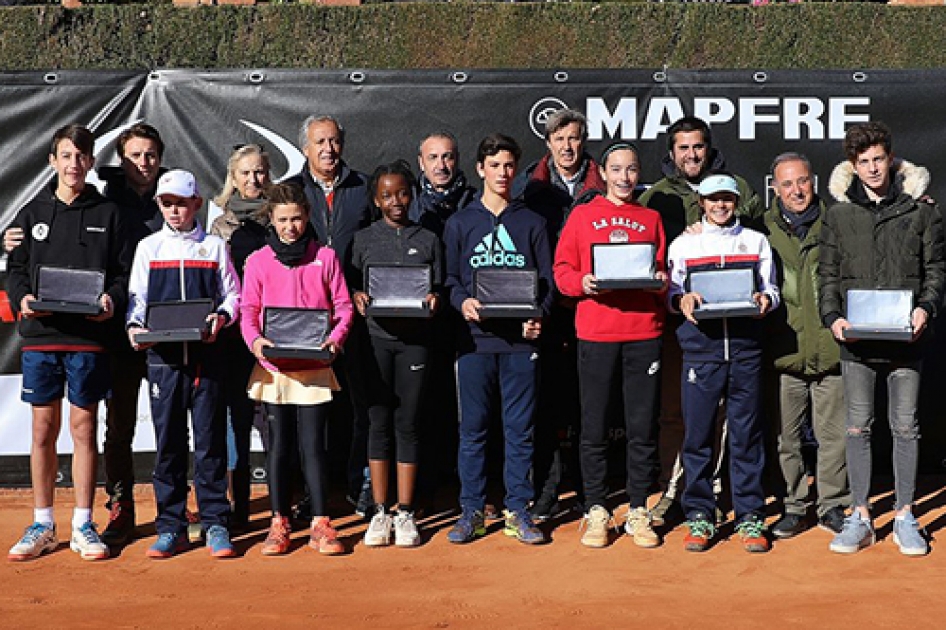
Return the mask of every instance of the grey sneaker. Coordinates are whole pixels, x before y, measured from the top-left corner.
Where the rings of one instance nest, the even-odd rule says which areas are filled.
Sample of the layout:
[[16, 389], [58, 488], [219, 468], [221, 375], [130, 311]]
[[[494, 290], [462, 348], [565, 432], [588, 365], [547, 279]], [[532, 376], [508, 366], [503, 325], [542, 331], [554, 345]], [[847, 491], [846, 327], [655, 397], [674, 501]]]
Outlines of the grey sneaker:
[[852, 554], [863, 548], [873, 545], [875, 541], [875, 534], [870, 520], [862, 517], [856, 509], [845, 519], [841, 532], [835, 536], [829, 546], [830, 550], [837, 553]]
[[893, 540], [898, 546], [902, 554], [909, 556], [921, 556], [926, 555], [929, 551], [928, 545], [920, 530], [919, 524], [911, 512], [905, 515], [895, 517], [893, 525]]
[[395, 545], [398, 547], [415, 547], [420, 544], [421, 539], [414, 516], [412, 512], [399, 511], [394, 518], [393, 523], [394, 529]]
[[379, 507], [370, 522], [364, 537], [364, 544], [369, 547], [376, 547], [390, 545], [392, 526], [392, 519], [383, 507]]

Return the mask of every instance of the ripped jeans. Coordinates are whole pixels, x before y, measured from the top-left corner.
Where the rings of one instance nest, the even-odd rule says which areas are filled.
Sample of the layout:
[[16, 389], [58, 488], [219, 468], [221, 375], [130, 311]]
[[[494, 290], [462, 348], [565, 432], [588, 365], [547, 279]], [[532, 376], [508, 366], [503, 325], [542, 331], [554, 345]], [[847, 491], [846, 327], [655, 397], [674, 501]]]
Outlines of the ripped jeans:
[[913, 504], [918, 458], [919, 428], [916, 414], [922, 363], [921, 361], [903, 363], [866, 363], [845, 360], [841, 362], [846, 408], [846, 457], [853, 507], [869, 507], [869, 494], [872, 464], [871, 447], [871, 429], [875, 416], [875, 383], [878, 377], [886, 379], [888, 398], [888, 417], [893, 443], [893, 467], [895, 479], [896, 510]]

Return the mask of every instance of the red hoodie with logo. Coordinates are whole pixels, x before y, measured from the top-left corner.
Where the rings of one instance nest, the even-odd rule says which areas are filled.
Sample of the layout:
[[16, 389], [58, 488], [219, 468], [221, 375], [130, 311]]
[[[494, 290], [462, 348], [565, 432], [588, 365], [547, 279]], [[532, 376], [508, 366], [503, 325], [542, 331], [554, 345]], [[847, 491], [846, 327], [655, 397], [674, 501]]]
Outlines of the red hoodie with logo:
[[665, 293], [637, 289], [608, 291], [592, 296], [584, 294], [582, 287], [582, 277], [593, 272], [592, 245], [598, 243], [653, 243], [656, 247], [656, 270], [665, 271], [666, 243], [662, 222], [659, 213], [634, 203], [617, 205], [602, 196], [597, 196], [591, 201], [576, 207], [571, 213], [562, 231], [555, 254], [554, 277], [558, 288], [564, 295], [579, 298], [576, 311], [576, 326], [578, 339], [596, 342], [624, 342], [654, 339], [661, 336], [665, 317]]

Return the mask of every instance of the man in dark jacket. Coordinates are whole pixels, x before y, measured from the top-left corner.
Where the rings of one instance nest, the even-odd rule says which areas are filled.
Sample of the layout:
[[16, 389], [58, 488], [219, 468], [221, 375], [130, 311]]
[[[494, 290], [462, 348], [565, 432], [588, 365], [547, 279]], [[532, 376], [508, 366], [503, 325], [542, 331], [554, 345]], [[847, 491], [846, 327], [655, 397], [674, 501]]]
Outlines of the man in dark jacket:
[[[142, 381], [147, 379], [146, 355], [131, 348], [124, 333], [124, 318], [117, 318], [109, 324], [116, 326], [121, 340], [111, 356], [112, 391], [107, 403], [106, 430], [103, 448], [109, 521], [101, 537], [109, 545], [125, 544], [133, 534], [135, 526], [133, 443], [138, 416], [138, 396]], [[154, 199], [158, 178], [164, 171], [161, 166], [165, 146], [157, 130], [149, 124], [139, 123], [123, 131], [117, 139], [116, 149], [121, 162], [119, 166], [104, 166], [98, 169], [98, 176], [106, 183], [104, 195], [118, 206], [123, 217], [132, 251], [142, 239], [161, 228], [163, 219]]]
[[[699, 221], [700, 213], [696, 189], [708, 173], [726, 168], [726, 162], [721, 152], [713, 146], [711, 130], [708, 124], [700, 118], [690, 116], [677, 120], [667, 130], [667, 153], [660, 166], [664, 176], [640, 196], [640, 204], [660, 212], [668, 245], [689, 226]], [[679, 374], [681, 355], [675, 332], [681, 321], [677, 315], [669, 314], [665, 329], [664, 340], [661, 399], [661, 453], [679, 452], [679, 445], [682, 438], [682, 424], [680, 380], [672, 375]], [[661, 481], [667, 484], [662, 498], [653, 511], [655, 524], [660, 524], [667, 513], [674, 505], [683, 471], [678, 454], [675, 461], [662, 461]], [[740, 192], [736, 213], [744, 227], [758, 228], [765, 207], [762, 201], [745, 179], [734, 174]], [[717, 466], [715, 487], [718, 494], [721, 489], [718, 478], [724, 458], [721, 452]]]
[[[575, 478], [571, 480], [581, 500], [580, 468], [576, 449], [569, 451], [562, 448], [561, 435], [577, 435], [580, 413], [578, 400], [577, 343], [574, 325], [574, 303], [557, 295], [542, 336], [543, 359], [536, 427], [536, 448], [534, 478], [537, 495], [531, 512], [537, 521], [543, 521], [555, 514], [567, 468]], [[517, 178], [513, 194], [520, 196], [530, 208], [546, 219], [553, 254], [560, 233], [576, 201], [606, 189], [598, 164], [587, 152], [587, 120], [581, 112], [563, 108], [548, 116], [545, 128], [546, 155], [528, 167]]]
[[[821, 233], [820, 290], [820, 315], [841, 345], [841, 364], [847, 410], [847, 463], [853, 510], [829, 548], [838, 553], [854, 553], [876, 541], [868, 507], [871, 472], [871, 426], [874, 418], [875, 382], [879, 377], [887, 382], [889, 421], [893, 442], [896, 516], [893, 523], [893, 539], [904, 555], [926, 555], [929, 547], [912, 512], [917, 467], [919, 434], [916, 412], [924, 349], [929, 339], [928, 326], [942, 302], [946, 268], [940, 210], [921, 201], [930, 177], [925, 169], [893, 158], [891, 133], [883, 123], [873, 122], [849, 127], [843, 144], [847, 160], [834, 169], [828, 188], [837, 201], [825, 214]], [[904, 289], [912, 291], [914, 307], [910, 315], [913, 333], [912, 341], [862, 340], [845, 339], [845, 331], [849, 329], [847, 295], [849, 289]]]
[[779, 461], [785, 484], [785, 514], [770, 530], [777, 538], [789, 538], [807, 529], [805, 514], [809, 486], [802, 453], [802, 426], [809, 417], [818, 443], [817, 460], [817, 512], [819, 526], [836, 534], [840, 532], [849, 498], [845, 458], [843, 394], [838, 346], [829, 330], [821, 324], [817, 301], [818, 281], [819, 241], [825, 204], [814, 192], [814, 180], [809, 159], [797, 153], [783, 153], [774, 159], [772, 169], [772, 188], [776, 196], [764, 218], [765, 230], [775, 257], [783, 305], [769, 317], [765, 351], [774, 364], [779, 380], [778, 415], [780, 423], [778, 442]]
[[[56, 443], [61, 421], [63, 395], [69, 400], [69, 421], [73, 442], [73, 476], [76, 504], [72, 520], [70, 547], [87, 561], [108, 558], [108, 548], [100, 539], [92, 520], [97, 458], [96, 433], [96, 413], [110, 386], [107, 349], [115, 345], [104, 322], [123, 312], [127, 301], [127, 279], [132, 258], [120, 211], [84, 181], [94, 162], [93, 153], [94, 137], [90, 131], [78, 125], [68, 125], [55, 132], [48, 159], [57, 176], [50, 186], [42, 190], [17, 214], [16, 225], [22, 228], [26, 238], [10, 252], [7, 290], [13, 307], [20, 316], [19, 331], [23, 341], [22, 368], [22, 400], [32, 407], [31, 478], [34, 496], [33, 523], [7, 555], [12, 560], [26, 560], [54, 550], [58, 545], [53, 507], [57, 462]], [[100, 271], [105, 275], [102, 293], [97, 297], [101, 313], [91, 316], [34, 312], [39, 271], [47, 266]]]
[[[351, 245], [355, 232], [369, 225], [376, 217], [371, 207], [367, 175], [349, 168], [342, 158], [345, 140], [345, 130], [334, 117], [313, 115], [305, 119], [300, 130], [299, 145], [308, 162], [302, 171], [287, 182], [302, 187], [311, 207], [310, 219], [320, 242], [332, 248], [345, 266], [350, 261]], [[356, 506], [356, 511], [363, 516], [370, 503], [370, 484], [367, 478], [367, 436], [368, 424], [367, 411], [362, 401], [366, 398], [357, 391], [361, 380], [356, 374], [360, 353], [366, 351], [367, 333], [364, 320], [356, 318], [345, 347], [346, 352], [336, 362], [342, 387], [348, 390], [352, 407], [352, 440], [348, 474], [348, 497]]]
[[445, 221], [458, 210], [466, 206], [476, 195], [476, 190], [468, 184], [466, 177], [458, 167], [458, 144], [456, 138], [449, 132], [443, 131], [429, 135], [422, 140], [418, 149], [418, 162], [421, 173], [417, 185], [417, 189], [409, 210], [409, 219], [442, 237]]

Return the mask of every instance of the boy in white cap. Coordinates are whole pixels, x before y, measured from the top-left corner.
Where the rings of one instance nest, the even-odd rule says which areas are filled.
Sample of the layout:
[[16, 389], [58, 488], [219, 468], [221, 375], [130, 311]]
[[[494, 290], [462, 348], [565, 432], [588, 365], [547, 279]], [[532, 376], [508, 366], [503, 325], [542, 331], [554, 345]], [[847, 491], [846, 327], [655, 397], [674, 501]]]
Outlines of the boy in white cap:
[[[164, 220], [161, 230], [141, 241], [136, 252], [129, 284], [128, 337], [135, 350], [148, 349], [148, 381], [157, 452], [153, 480], [158, 513], [155, 524], [159, 537], [146, 553], [151, 558], [168, 558], [187, 547], [186, 521], [188, 433], [186, 412], [191, 411], [194, 446], [194, 484], [209, 551], [214, 558], [235, 556], [228, 532], [230, 509], [227, 497], [225, 422], [215, 411], [219, 392], [222, 357], [213, 343], [220, 329], [234, 323], [239, 309], [240, 286], [223, 239], [206, 234], [195, 218], [202, 203], [193, 174], [175, 169], [159, 177], [155, 197]], [[213, 299], [214, 309], [207, 318], [209, 334], [203, 342], [139, 344], [135, 337], [145, 331], [148, 303], [205, 299]]]
[[[778, 306], [779, 296], [770, 246], [761, 233], [743, 227], [735, 213], [740, 194], [737, 182], [730, 174], [718, 173], [704, 177], [698, 191], [702, 230], [682, 233], [670, 246], [668, 255], [671, 280], [669, 295], [671, 309], [682, 313], [686, 319], [676, 332], [683, 354], [682, 402], [685, 431], [682, 454], [686, 482], [683, 499], [689, 530], [684, 542], [688, 551], [705, 551], [716, 533], [713, 518], [716, 505], [711, 482], [714, 466], [713, 449], [719, 400], [724, 397], [727, 410], [732, 492], [737, 532], [745, 549], [751, 552], [766, 552], [771, 547], [764, 528], [765, 496], [762, 487], [764, 460], [763, 430], [760, 406], [763, 328], [759, 318]], [[705, 298], [690, 288], [688, 278], [694, 271], [738, 267], [753, 269], [755, 278], [753, 300], [758, 306], [757, 317], [730, 317], [697, 321], [694, 314]]]

